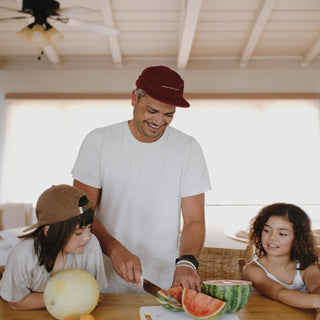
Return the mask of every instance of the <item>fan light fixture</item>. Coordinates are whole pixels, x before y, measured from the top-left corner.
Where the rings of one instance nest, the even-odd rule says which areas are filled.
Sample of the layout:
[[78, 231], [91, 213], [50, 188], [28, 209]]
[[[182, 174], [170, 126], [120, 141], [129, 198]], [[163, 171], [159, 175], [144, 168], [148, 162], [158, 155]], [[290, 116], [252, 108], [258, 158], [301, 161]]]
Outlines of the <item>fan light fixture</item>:
[[56, 29], [46, 22], [42, 24], [41, 24], [34, 22], [25, 27], [15, 34], [22, 39], [27, 42], [30, 42], [37, 46], [43, 46], [52, 45], [61, 40], [64, 36]]

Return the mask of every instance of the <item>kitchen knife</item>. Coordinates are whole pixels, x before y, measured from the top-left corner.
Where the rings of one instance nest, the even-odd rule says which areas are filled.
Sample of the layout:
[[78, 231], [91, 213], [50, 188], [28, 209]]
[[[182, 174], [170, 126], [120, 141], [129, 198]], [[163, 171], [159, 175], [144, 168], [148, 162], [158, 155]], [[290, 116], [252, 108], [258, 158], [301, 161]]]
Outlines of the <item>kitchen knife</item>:
[[157, 297], [157, 292], [162, 289], [156, 285], [148, 280], [144, 278], [142, 279], [143, 287], [144, 290], [152, 295]]

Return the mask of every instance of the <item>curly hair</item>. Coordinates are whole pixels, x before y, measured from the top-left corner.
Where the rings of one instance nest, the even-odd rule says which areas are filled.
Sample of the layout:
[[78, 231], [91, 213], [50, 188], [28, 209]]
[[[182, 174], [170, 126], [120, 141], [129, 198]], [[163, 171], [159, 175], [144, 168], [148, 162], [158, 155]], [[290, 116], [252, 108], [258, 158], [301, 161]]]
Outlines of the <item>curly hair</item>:
[[284, 217], [291, 223], [294, 231], [294, 240], [291, 252], [291, 259], [299, 261], [300, 265], [299, 269], [302, 270], [306, 269], [309, 265], [317, 261], [318, 257], [315, 247], [314, 238], [311, 229], [311, 221], [307, 214], [299, 207], [295, 205], [286, 203], [275, 203], [270, 205], [263, 207], [255, 217], [251, 221], [249, 240], [255, 247], [255, 253], [257, 257], [261, 257], [267, 254], [262, 245], [261, 239], [263, 230], [266, 223], [271, 216]]

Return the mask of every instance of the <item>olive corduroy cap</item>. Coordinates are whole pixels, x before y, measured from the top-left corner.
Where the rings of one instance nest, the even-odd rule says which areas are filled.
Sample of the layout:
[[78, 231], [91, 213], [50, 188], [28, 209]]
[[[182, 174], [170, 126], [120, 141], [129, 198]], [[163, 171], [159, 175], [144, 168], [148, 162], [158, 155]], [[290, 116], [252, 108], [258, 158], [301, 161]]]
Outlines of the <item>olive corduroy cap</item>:
[[64, 184], [60, 185], [54, 185], [48, 189], [43, 192], [39, 197], [36, 206], [36, 214], [38, 222], [30, 226], [23, 230], [23, 232], [29, 231], [43, 225], [48, 225], [66, 220], [78, 216], [83, 213], [87, 210], [91, 208], [92, 206], [90, 201], [83, 206], [79, 207], [79, 199], [85, 196], [84, 192], [75, 187]]

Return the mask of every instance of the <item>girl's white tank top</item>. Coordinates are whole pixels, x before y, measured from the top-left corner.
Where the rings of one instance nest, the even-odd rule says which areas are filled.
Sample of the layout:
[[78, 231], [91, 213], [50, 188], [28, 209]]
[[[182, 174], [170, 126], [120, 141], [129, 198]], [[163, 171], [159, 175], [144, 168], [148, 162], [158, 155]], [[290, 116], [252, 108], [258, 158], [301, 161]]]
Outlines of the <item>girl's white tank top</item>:
[[268, 278], [275, 281], [284, 286], [288, 289], [298, 290], [302, 292], [306, 291], [305, 290], [305, 285], [298, 269], [300, 265], [298, 261], [297, 262], [297, 273], [294, 279], [293, 280], [292, 284], [287, 284], [283, 282], [278, 279], [273, 275], [266, 270], [266, 268], [259, 263], [257, 258], [255, 258], [252, 260], [261, 267], [265, 272]]

